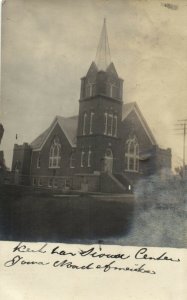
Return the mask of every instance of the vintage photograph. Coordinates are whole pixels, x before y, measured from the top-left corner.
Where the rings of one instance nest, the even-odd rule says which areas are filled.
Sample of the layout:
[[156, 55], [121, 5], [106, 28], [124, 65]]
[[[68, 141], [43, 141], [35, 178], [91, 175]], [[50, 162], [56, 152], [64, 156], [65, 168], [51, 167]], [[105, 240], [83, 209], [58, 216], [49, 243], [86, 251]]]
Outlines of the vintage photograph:
[[136, 246], [187, 248], [187, 152], [186, 145], [187, 123], [187, 32], [186, 27], [187, 1], [173, 1], [103, 0], [74, 1], [56, 0], [4, 0], [2, 7], [2, 32], [0, 150], [0, 240], [7, 241], [58, 242], [91, 244], [96, 243]]

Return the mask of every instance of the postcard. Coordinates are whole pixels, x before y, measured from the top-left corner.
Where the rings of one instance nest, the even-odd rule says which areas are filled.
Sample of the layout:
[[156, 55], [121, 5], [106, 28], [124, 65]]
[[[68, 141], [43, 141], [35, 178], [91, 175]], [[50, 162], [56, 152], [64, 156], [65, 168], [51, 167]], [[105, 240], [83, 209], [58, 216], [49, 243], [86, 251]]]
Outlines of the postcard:
[[0, 136], [0, 229], [1, 299], [117, 299], [185, 299], [187, 271], [187, 158], [186, 154], [187, 116], [187, 89], [186, 85], [187, 71], [187, 36], [186, 27], [187, 1], [91, 0], [53, 0], [3, 0], [1, 8], [1, 93]]

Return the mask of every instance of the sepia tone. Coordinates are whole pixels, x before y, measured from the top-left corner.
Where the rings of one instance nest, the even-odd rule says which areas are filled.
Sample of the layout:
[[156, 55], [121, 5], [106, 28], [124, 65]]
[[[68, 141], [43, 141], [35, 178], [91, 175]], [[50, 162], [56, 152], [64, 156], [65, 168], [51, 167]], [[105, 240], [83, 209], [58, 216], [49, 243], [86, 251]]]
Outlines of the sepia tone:
[[[185, 139], [183, 145], [181, 133], [186, 134], [185, 71], [185, 30], [177, 36], [178, 27], [184, 20], [183, 1], [178, 5], [165, 5], [151, 1], [143, 5], [139, 1], [90, 1], [85, 5], [81, 0], [78, 7], [71, 2], [59, 1], [19, 1], [4, 3], [3, 17], [2, 60], [2, 123], [5, 130], [2, 142], [3, 152], [1, 156], [1, 182], [3, 199], [7, 199], [3, 209], [2, 232], [2, 239], [10, 239], [61, 241], [71, 241], [92, 242], [101, 239], [108, 243], [115, 243], [135, 245], [143, 243], [154, 246], [164, 246], [186, 247], [185, 236], [186, 208], [186, 188]], [[100, 8], [107, 14], [107, 27], [105, 17], [97, 48], [98, 38], [103, 17], [98, 13]], [[179, 123], [180, 135], [174, 138], [174, 125], [180, 120], [185, 120]], [[85, 12], [84, 18], [77, 21], [75, 16], [80, 8]], [[172, 52], [173, 47], [177, 47], [177, 39], [180, 39], [180, 52]], [[21, 7], [23, 19], [19, 19], [17, 12]], [[115, 25], [114, 9], [120, 23]], [[56, 22], [49, 21], [48, 10]], [[181, 64], [180, 75], [175, 72]], [[64, 11], [63, 19], [59, 14], [59, 10]], [[120, 11], [124, 12], [128, 22], [124, 20], [124, 16]], [[22, 55], [13, 55], [13, 50]], [[154, 12], [147, 18], [147, 12]], [[177, 26], [173, 28], [172, 18]], [[175, 226], [170, 224], [175, 218]], [[154, 234], [149, 238], [154, 227]], [[41, 4], [44, 11], [40, 13]], [[158, 23], [159, 11], [161, 15]], [[25, 228], [20, 230], [24, 223]]]

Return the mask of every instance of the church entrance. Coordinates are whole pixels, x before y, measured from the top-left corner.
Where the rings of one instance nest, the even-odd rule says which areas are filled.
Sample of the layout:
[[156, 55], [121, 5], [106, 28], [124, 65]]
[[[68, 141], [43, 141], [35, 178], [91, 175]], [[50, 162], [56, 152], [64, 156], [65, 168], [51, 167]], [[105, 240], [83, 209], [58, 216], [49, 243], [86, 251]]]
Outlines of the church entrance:
[[107, 149], [105, 153], [104, 162], [104, 172], [112, 174], [113, 166], [113, 154], [111, 149]]

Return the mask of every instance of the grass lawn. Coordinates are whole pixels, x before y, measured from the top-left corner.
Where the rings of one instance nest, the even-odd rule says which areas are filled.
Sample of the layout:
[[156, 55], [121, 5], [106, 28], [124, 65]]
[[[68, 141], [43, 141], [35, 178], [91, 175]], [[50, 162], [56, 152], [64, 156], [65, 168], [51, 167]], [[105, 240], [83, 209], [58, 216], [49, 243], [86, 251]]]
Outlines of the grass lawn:
[[11, 186], [3, 186], [0, 191], [0, 239], [4, 240], [61, 242], [78, 243], [96, 243], [100, 240], [107, 244], [113, 244], [141, 246], [172, 247], [187, 248], [187, 212], [185, 202], [171, 204], [160, 196], [154, 199], [153, 194], [145, 199], [139, 196], [123, 195], [53, 195], [48, 192], [35, 191], [30, 188]]
[[63, 197], [57, 197], [46, 192], [36, 191], [27, 188], [12, 186], [5, 186], [1, 188], [0, 199], [0, 240], [7, 240], [42, 241], [57, 242], [61, 242], [65, 241], [70, 242], [96, 242], [100, 239], [105, 239], [110, 237], [123, 236], [127, 234], [131, 227], [133, 218], [134, 202], [132, 196], [125, 197], [105, 196], [84, 195], [63, 195]]

